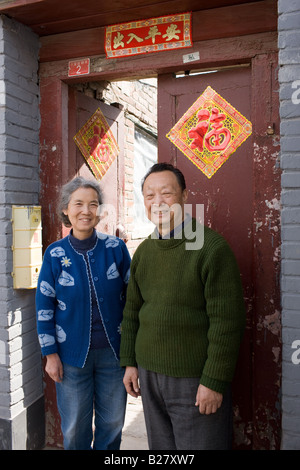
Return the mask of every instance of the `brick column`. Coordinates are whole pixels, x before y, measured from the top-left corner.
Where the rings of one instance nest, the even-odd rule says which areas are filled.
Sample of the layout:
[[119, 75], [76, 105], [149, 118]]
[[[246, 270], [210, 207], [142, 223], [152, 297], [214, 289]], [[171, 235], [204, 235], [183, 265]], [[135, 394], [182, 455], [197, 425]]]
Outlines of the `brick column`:
[[13, 269], [12, 244], [11, 205], [38, 205], [39, 185], [38, 164], [39, 142], [39, 105], [38, 68], [39, 39], [31, 30], [4, 16], [0, 16], [0, 192], [0, 371], [0, 449], [20, 450], [38, 448], [44, 444], [44, 418], [43, 393], [40, 350], [37, 339], [35, 315], [35, 290], [14, 290], [11, 273]]
[[282, 198], [282, 272], [281, 276], [282, 308], [283, 357], [282, 366], [282, 449], [299, 450], [300, 446], [300, 133], [300, 54], [300, 0], [278, 0], [278, 29], [280, 100], [281, 136]]

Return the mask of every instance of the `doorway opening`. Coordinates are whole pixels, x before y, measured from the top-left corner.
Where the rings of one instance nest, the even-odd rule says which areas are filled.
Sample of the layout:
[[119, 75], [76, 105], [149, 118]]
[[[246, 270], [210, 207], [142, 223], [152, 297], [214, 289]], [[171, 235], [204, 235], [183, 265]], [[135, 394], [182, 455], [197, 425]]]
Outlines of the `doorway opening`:
[[[114, 135], [120, 137], [121, 152], [114, 162], [124, 160], [122, 166], [117, 168], [110, 167], [101, 181], [105, 196], [109, 196], [109, 202], [116, 200], [124, 211], [120, 214], [126, 233], [128, 248], [132, 254], [143, 239], [143, 233], [137, 233], [141, 225], [136, 223], [134, 180], [138, 181], [136, 193], [141, 198], [140, 185], [141, 179], [152, 164], [151, 158], [142, 168], [138, 178], [137, 171], [143, 150], [148, 155], [147, 146], [159, 149], [159, 160], [166, 157], [182, 171], [186, 178], [190, 204], [204, 204], [205, 212], [204, 222], [225, 237], [234, 251], [239, 264], [244, 287], [247, 310], [247, 326], [241, 349], [234, 386], [234, 440], [236, 448], [278, 448], [280, 440], [280, 410], [277, 406], [280, 389], [280, 334], [269, 328], [269, 320], [280, 314], [280, 297], [278, 287], [278, 249], [280, 242], [278, 211], [270, 211], [269, 205], [260, 202], [277, 200], [280, 189], [280, 172], [276, 163], [278, 156], [278, 141], [266, 132], [270, 122], [275, 123], [274, 129], [279, 129], [277, 109], [273, 104], [277, 98], [274, 85], [277, 59], [275, 54], [254, 57], [250, 65], [214, 69], [201, 69], [188, 73], [161, 73], [157, 74], [157, 100], [152, 100], [156, 108], [148, 119], [137, 97], [141, 98], [145, 80], [127, 81], [123, 78], [113, 82], [103, 81], [75, 84], [54, 77], [45, 78], [42, 89], [43, 121], [41, 155], [43, 184], [42, 189], [43, 203], [46, 208], [52, 201], [52, 195], [61, 182], [84, 170], [89, 177], [93, 177], [82, 155], [73, 142], [73, 137], [98, 107], [103, 107], [111, 115], [107, 119], [112, 130], [115, 126], [119, 126]], [[211, 87], [254, 124], [252, 136], [225, 162], [212, 179], [207, 179], [166, 136], [177, 121], [196, 100], [207, 86]], [[50, 218], [51, 214], [45, 213], [45, 240], [50, 242], [56, 236]], [[62, 171], [62, 178], [57, 178], [48, 170], [59, 164]], [[53, 130], [58, 108], [61, 113], [58, 129]], [[54, 153], [53, 139], [62, 148], [60, 153]], [[86, 105], [89, 100], [93, 101], [93, 109], [81, 107], [82, 101]], [[67, 128], [69, 137], [68, 146], [63, 137]], [[152, 125], [150, 117], [158, 118], [158, 125]], [[67, 97], [69, 95], [69, 113], [65, 112]], [[115, 186], [122, 188], [122, 193], [116, 195]], [[75, 118], [76, 112], [82, 118], [80, 124]], [[263, 93], [257, 94], [263, 83]], [[158, 158], [154, 151], [153, 162]]]
[[[117, 158], [124, 160], [122, 166], [116, 174], [117, 180], [115, 184], [119, 187], [117, 201], [116, 203], [123, 206], [116, 221], [116, 227], [114, 223], [108, 228], [104, 212], [101, 228], [101, 222], [99, 229], [111, 234], [120, 236], [126, 240], [127, 246], [132, 256], [137, 247], [153, 230], [153, 225], [145, 216], [144, 206], [141, 189], [141, 180], [151, 166], [157, 162], [157, 78], [142, 78], [133, 80], [106, 81], [88, 82], [72, 85], [71, 88], [91, 99], [99, 102], [99, 107], [103, 104], [117, 108], [123, 115], [124, 128], [122, 132], [113, 132], [121, 135], [113, 135], [118, 140], [123, 139], [119, 146], [121, 150]], [[105, 179], [111, 178], [110, 167], [99, 183], [104, 186], [104, 201], [111, 201], [112, 184], [105, 185]], [[86, 162], [80, 151], [76, 149], [77, 156], [76, 161], [76, 174], [83, 173], [82, 168], [87, 166]], [[123, 181], [123, 190], [119, 191]]]

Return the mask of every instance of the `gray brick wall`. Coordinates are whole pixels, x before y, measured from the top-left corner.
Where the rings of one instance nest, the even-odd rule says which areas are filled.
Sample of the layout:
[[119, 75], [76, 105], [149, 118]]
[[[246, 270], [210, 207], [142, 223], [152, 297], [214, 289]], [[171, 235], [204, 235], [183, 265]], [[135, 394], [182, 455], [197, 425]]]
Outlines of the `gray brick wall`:
[[[31, 205], [38, 204], [39, 188], [38, 160], [39, 150], [39, 106], [38, 63], [39, 39], [31, 30], [4, 16], [0, 16], [0, 449], [19, 449], [34, 448], [43, 435], [43, 419], [42, 398], [43, 394], [40, 351], [36, 335], [34, 290], [14, 290], [11, 273], [13, 269], [11, 211], [11, 205]], [[30, 410], [40, 411], [40, 423], [35, 430], [29, 422], [38, 422]]]
[[281, 133], [282, 200], [282, 271], [281, 276], [282, 304], [282, 329], [283, 347], [282, 370], [282, 450], [300, 450], [300, 444], [300, 51], [300, 0], [278, 0], [278, 32], [280, 99]]

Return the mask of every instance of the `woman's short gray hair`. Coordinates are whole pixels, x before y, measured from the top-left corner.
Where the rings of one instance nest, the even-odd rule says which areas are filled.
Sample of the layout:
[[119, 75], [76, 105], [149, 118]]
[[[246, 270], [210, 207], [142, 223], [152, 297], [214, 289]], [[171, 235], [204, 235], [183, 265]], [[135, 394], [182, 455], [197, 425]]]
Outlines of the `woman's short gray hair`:
[[63, 211], [67, 209], [72, 195], [77, 189], [82, 188], [91, 188], [95, 190], [98, 196], [99, 207], [103, 203], [102, 198], [102, 192], [100, 186], [96, 181], [84, 179], [83, 177], [79, 176], [65, 184], [61, 189], [60, 197], [57, 209], [58, 216], [59, 216], [63, 224], [67, 227], [71, 227], [70, 221], [67, 215], [65, 215]]

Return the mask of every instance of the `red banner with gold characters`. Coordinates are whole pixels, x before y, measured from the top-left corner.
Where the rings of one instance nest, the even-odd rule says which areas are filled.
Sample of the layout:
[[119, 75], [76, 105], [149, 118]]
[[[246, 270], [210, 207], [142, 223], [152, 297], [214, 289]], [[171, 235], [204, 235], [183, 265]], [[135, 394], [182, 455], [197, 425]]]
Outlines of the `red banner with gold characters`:
[[154, 18], [113, 25], [106, 27], [105, 36], [105, 49], [107, 58], [117, 58], [140, 54], [191, 47], [192, 45], [191, 22], [191, 13], [184, 13]]
[[169, 140], [181, 150], [203, 173], [206, 177], [211, 178], [230, 156], [252, 133], [252, 124], [230, 104], [209, 86], [205, 90], [195, 102], [179, 120], [166, 136]]
[[74, 137], [74, 140], [76, 144], [86, 160], [89, 167], [96, 178], [100, 180], [105, 174], [116, 157], [119, 152], [119, 148], [111, 130], [99, 107], [96, 111], [78, 132]]

